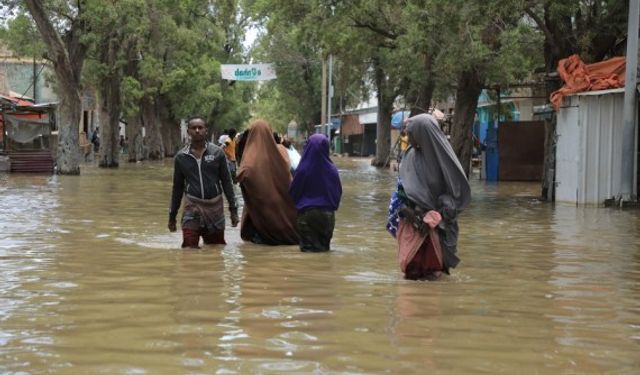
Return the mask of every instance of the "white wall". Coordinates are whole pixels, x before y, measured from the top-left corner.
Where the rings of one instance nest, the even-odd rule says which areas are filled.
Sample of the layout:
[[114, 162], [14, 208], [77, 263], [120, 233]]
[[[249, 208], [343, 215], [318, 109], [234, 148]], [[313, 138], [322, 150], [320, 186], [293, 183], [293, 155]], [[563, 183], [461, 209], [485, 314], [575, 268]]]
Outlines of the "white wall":
[[[556, 152], [556, 201], [601, 205], [606, 199], [620, 197], [622, 178], [621, 174], [622, 158], [627, 157], [635, 158], [636, 151], [631, 155], [622, 155], [622, 135], [624, 89], [616, 89], [577, 94], [565, 99], [565, 104], [558, 113], [558, 140]], [[634, 195], [637, 190], [634, 185]], [[637, 139], [635, 148], [637, 151]]]

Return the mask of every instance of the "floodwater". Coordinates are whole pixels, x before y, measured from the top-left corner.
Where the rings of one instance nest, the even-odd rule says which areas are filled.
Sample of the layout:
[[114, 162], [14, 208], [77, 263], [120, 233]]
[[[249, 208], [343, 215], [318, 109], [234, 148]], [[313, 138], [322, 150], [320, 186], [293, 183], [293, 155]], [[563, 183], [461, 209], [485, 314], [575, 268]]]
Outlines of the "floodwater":
[[206, 246], [199, 250], [180, 250], [181, 233], [169, 233], [166, 228], [172, 161], [122, 165], [118, 171], [83, 166], [81, 176], [0, 175], [0, 373], [123, 374], [457, 374], [470, 373], [603, 374], [636, 374], [640, 372], [640, 211], [542, 204], [532, 197], [538, 192], [538, 184], [518, 183], [486, 184], [472, 180], [473, 203], [461, 217], [459, 249], [462, 262], [452, 275], [436, 282], [404, 281], [398, 268], [393, 240], [384, 230], [388, 200], [395, 179], [394, 172], [371, 168], [366, 159], [337, 159], [345, 190], [330, 254], [302, 254], [295, 246], [263, 247], [241, 242], [237, 228], [228, 228], [226, 246]]

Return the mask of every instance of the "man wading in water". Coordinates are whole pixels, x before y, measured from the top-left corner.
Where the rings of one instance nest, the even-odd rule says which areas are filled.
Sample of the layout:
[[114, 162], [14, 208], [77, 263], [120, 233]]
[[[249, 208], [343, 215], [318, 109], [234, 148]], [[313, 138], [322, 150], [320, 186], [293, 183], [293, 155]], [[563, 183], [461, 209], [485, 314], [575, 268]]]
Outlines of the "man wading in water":
[[182, 247], [197, 248], [201, 235], [205, 244], [225, 244], [224, 235], [225, 221], [222, 195], [223, 191], [228, 202], [232, 226], [237, 226], [238, 222], [237, 206], [225, 155], [221, 148], [207, 141], [207, 131], [205, 119], [199, 117], [192, 117], [188, 122], [187, 132], [190, 137], [190, 143], [175, 156], [172, 197], [169, 216], [168, 229], [172, 232], [176, 231], [176, 216], [184, 195], [185, 205], [181, 223], [183, 235]]

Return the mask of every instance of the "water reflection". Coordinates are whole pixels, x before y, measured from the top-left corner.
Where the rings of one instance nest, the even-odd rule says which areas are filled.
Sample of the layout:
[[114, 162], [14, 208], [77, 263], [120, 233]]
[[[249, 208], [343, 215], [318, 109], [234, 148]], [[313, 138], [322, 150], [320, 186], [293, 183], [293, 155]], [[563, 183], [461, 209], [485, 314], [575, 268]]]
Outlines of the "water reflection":
[[461, 234], [459, 246], [462, 263], [451, 276], [433, 283], [404, 281], [398, 267], [393, 239], [384, 231], [387, 202], [396, 178], [392, 172], [373, 169], [366, 160], [337, 159], [345, 190], [330, 254], [302, 254], [295, 246], [263, 247], [241, 242], [237, 227], [228, 230], [226, 246], [205, 246], [199, 250], [180, 251], [180, 234], [166, 231], [172, 161], [124, 165], [118, 170], [101, 170], [87, 165], [79, 178], [0, 174], [0, 372], [141, 373], [210, 373], [233, 374], [258, 373], [522, 373], [635, 373], [640, 364], [637, 354], [640, 341], [640, 216], [638, 212], [543, 204], [536, 199], [538, 185], [522, 183], [483, 184], [472, 180], [473, 204], [460, 218]]

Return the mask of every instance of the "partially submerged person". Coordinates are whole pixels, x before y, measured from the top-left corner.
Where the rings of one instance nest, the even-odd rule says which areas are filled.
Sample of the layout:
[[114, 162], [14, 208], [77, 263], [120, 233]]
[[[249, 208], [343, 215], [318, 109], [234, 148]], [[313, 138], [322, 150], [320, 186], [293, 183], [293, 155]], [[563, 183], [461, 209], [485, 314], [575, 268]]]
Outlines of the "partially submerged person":
[[225, 223], [224, 208], [222, 194], [224, 193], [228, 202], [232, 226], [237, 226], [238, 222], [237, 206], [225, 155], [222, 149], [212, 143], [207, 142], [207, 130], [205, 120], [200, 117], [192, 117], [187, 124], [187, 132], [190, 137], [190, 143], [176, 154], [174, 161], [173, 185], [168, 225], [168, 229], [172, 232], [177, 231], [176, 218], [183, 196], [185, 202], [181, 224], [183, 235], [182, 247], [197, 248], [201, 236], [205, 244], [225, 244], [224, 233]]
[[228, 137], [222, 146], [226, 157], [228, 166], [233, 182], [236, 183], [236, 173], [237, 169], [236, 160], [236, 138], [237, 132], [235, 128], [229, 128], [228, 131]]
[[246, 129], [239, 134], [237, 135], [236, 140], [235, 152], [236, 160], [236, 166], [238, 167], [240, 166], [242, 157], [246, 143], [250, 130], [251, 129]]
[[222, 132], [217, 141], [217, 145], [221, 147], [222, 147], [229, 138], [228, 131], [227, 129], [223, 129]]
[[291, 169], [294, 173], [297, 168], [300, 162], [301, 158], [301, 156], [294, 146], [292, 142], [285, 136], [284, 138], [283, 136], [282, 144], [286, 149], [288, 153], [290, 165], [291, 165]]
[[282, 139], [278, 133], [277, 132], [273, 132], [273, 137], [277, 147], [278, 151], [283, 159], [285, 159], [291, 171], [291, 162], [289, 158], [289, 154], [287, 149], [282, 144]]
[[401, 161], [409, 146], [409, 138], [406, 132], [407, 131], [403, 129], [400, 134], [399, 143], [400, 152], [398, 154], [398, 162], [400, 162]]
[[244, 202], [240, 232], [243, 240], [265, 245], [289, 245], [298, 244], [299, 239], [296, 227], [296, 220], [297, 214], [293, 201], [288, 192], [291, 176], [288, 163], [282, 156], [276, 144], [269, 124], [263, 120], [257, 120], [251, 124], [243, 148], [241, 161], [237, 176], [242, 191]]
[[437, 279], [443, 272], [448, 274], [450, 269], [456, 267], [459, 262], [456, 252], [458, 232], [457, 215], [470, 204], [470, 189], [468, 181], [457, 157], [433, 116], [426, 114], [420, 114], [409, 119], [407, 129], [410, 145], [400, 165], [400, 172], [397, 191], [393, 194], [390, 205], [387, 229], [398, 241], [398, 257], [401, 269], [407, 279]]
[[309, 138], [289, 189], [290, 194], [294, 201], [298, 214], [297, 224], [300, 237], [300, 250], [304, 252], [316, 252], [329, 251], [335, 225], [335, 213], [338, 209], [342, 193], [342, 188], [338, 170], [329, 157], [329, 143], [327, 137], [322, 134], [314, 134]]

